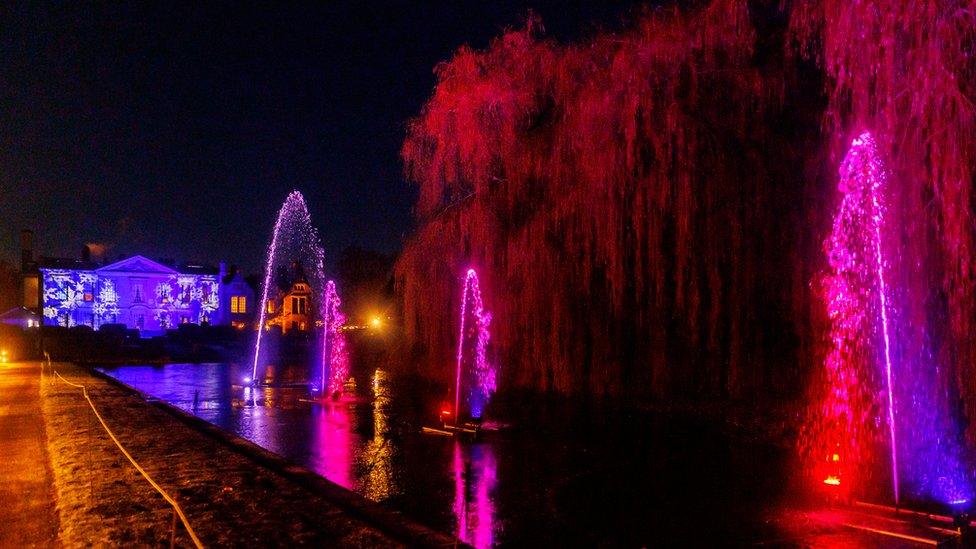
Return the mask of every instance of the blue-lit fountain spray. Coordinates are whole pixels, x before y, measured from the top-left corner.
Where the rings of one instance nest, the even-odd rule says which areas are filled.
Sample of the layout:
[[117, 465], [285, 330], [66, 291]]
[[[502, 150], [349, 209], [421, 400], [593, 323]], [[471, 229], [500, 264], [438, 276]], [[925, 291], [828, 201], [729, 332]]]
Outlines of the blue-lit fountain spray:
[[274, 277], [280, 267], [287, 265], [294, 261], [298, 261], [306, 274], [314, 295], [321, 295], [325, 287], [324, 278], [324, 254], [317, 231], [313, 225], [305, 200], [299, 191], [291, 191], [278, 213], [265, 265], [265, 273], [259, 307], [259, 328], [254, 349], [251, 377], [244, 382], [257, 383], [261, 357], [261, 345], [267, 317], [269, 290], [274, 284]]

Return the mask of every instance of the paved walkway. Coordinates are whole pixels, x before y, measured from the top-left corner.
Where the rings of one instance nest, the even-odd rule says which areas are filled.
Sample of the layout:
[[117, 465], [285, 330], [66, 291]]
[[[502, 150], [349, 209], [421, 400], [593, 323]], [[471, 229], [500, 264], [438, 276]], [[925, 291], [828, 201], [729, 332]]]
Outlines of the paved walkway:
[[53, 476], [49, 464], [44, 417], [41, 410], [39, 387], [41, 366], [37, 363], [17, 363], [13, 364], [0, 364], [0, 547], [49, 546], [57, 544], [58, 514], [56, 510]]

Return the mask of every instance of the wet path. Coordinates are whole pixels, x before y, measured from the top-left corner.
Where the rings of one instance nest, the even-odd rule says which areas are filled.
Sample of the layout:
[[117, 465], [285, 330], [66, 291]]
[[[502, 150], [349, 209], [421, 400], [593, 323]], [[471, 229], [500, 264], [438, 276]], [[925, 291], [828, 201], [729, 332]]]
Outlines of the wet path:
[[50, 546], [56, 543], [59, 522], [56, 508], [53, 477], [49, 464], [44, 417], [41, 410], [39, 386], [40, 380], [40, 365], [36, 363], [17, 363], [13, 364], [0, 364], [0, 437], [2, 452], [0, 463], [0, 533], [0, 546]]

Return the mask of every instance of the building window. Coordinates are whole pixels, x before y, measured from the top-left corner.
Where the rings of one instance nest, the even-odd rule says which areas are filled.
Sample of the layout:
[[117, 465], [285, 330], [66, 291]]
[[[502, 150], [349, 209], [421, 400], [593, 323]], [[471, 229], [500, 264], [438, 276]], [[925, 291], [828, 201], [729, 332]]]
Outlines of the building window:
[[269, 300], [267, 303], [267, 312], [270, 313], [274, 313], [274, 306], [273, 301]]
[[137, 319], [136, 320], [136, 325], [137, 329], [142, 330], [144, 329], [145, 325], [145, 316], [143, 315], [138, 315]]
[[140, 282], [139, 284], [134, 284], [132, 288], [133, 290], [133, 303], [141, 303], [144, 301], [143, 292], [143, 286]]
[[231, 313], [240, 314], [246, 313], [246, 296], [231, 296]]

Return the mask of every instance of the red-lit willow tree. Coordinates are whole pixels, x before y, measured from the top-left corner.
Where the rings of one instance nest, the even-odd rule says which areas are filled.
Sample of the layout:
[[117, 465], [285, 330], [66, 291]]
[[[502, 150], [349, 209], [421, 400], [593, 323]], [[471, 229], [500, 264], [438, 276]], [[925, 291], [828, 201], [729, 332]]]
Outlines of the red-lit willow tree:
[[407, 175], [419, 185], [418, 228], [396, 265], [407, 339], [429, 375], [450, 379], [458, 282], [469, 265], [480, 269], [486, 304], [494, 312], [493, 340], [501, 367], [499, 385], [642, 398], [658, 395], [707, 395], [733, 398], [798, 392], [821, 363], [825, 333], [822, 304], [810, 284], [825, 267], [821, 247], [836, 200], [832, 178], [851, 136], [862, 128], [875, 130], [894, 177], [911, 187], [890, 205], [905, 223], [900, 246], [922, 258], [919, 273], [899, 273], [903, 283], [945, 289], [924, 295], [944, 300], [952, 357], [972, 357], [972, 340], [964, 335], [973, 319], [971, 190], [973, 154], [971, 24], [966, 6], [933, 1], [895, 2], [888, 8], [837, 1], [804, 2], [801, 10], [772, 2], [711, 1], [693, 8], [645, 10], [623, 31], [599, 33], [576, 44], [561, 44], [543, 37], [538, 20], [503, 34], [482, 52], [464, 48], [437, 68], [438, 84], [422, 112], [410, 125], [402, 151]]
[[[917, 383], [919, 375], [935, 378], [932, 397], [949, 406], [961, 399], [967, 416], [976, 419], [976, 362], [974, 274], [974, 176], [976, 164], [976, 2], [931, 0], [884, 2], [821, 1], [797, 3], [789, 22], [793, 51], [813, 61], [824, 71], [827, 103], [823, 118], [824, 142], [830, 146], [832, 160], [840, 157], [852, 132], [862, 128], [875, 130], [881, 155], [886, 159], [893, 187], [888, 196], [888, 218], [896, 238], [893, 255], [899, 268], [891, 270], [899, 320], [900, 358], [909, 371], [902, 381]], [[969, 439], [976, 439], [976, 422], [969, 420]]]

